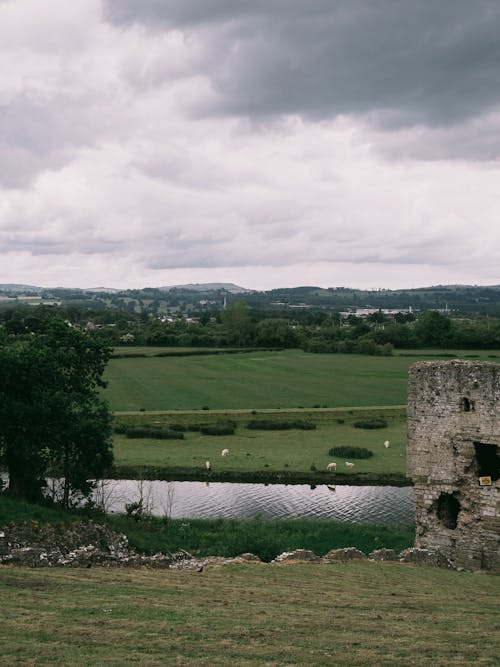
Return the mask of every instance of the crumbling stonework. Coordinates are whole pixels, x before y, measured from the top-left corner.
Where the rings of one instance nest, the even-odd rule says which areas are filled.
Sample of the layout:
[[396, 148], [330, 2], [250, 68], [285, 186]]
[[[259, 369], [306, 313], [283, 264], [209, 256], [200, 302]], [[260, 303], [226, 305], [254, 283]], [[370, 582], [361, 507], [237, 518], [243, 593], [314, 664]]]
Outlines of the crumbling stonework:
[[500, 492], [499, 469], [500, 441], [500, 364], [453, 360], [415, 363], [410, 369], [408, 391], [408, 428], [407, 455], [408, 475], [414, 482], [415, 497], [416, 547], [437, 550], [459, 569], [500, 571]]

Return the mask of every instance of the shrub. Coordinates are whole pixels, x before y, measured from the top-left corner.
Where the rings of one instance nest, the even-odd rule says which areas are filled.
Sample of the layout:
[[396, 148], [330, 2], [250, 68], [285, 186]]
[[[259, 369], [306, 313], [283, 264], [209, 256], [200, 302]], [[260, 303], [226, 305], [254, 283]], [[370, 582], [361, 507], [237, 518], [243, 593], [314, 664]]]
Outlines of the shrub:
[[252, 420], [247, 425], [247, 429], [258, 430], [285, 430], [292, 429], [311, 430], [316, 429], [316, 424], [302, 420], [297, 420], [288, 422], [284, 421], [282, 422], [270, 420]]
[[356, 428], [369, 429], [379, 429], [387, 427], [388, 423], [386, 419], [382, 417], [377, 418], [371, 418], [371, 419], [355, 421], [352, 425]]
[[337, 422], [335, 423], [341, 424], [345, 423], [345, 419], [341, 418], [337, 418], [335, 421]]
[[209, 406], [204, 405], [203, 407], [202, 405], [202, 410], [207, 411], [210, 409]]
[[142, 427], [131, 427], [126, 429], [125, 433], [127, 438], [143, 438], [166, 439], [184, 439], [184, 434], [173, 430], [159, 428], [159, 427], [144, 426]]
[[233, 435], [235, 430], [235, 426], [234, 422], [228, 421], [226, 422], [219, 422], [214, 424], [208, 425], [204, 425], [200, 427], [200, 432], [204, 435], [211, 435], [218, 436], [229, 435]]
[[339, 446], [329, 449], [329, 456], [336, 456], [346, 458], [362, 459], [369, 458], [373, 456], [373, 452], [367, 448], [363, 448], [354, 446]]
[[177, 424], [170, 424], [169, 429], [178, 432], [185, 432], [189, 429], [184, 425], [180, 424], [175, 423]]

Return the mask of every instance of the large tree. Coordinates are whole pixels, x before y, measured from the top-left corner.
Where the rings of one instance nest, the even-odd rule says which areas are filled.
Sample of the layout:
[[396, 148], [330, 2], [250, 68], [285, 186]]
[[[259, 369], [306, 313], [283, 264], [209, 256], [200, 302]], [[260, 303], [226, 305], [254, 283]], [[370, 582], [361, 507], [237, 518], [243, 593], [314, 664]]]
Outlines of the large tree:
[[9, 492], [13, 495], [34, 500], [41, 497], [48, 474], [62, 477], [62, 500], [67, 506], [74, 491], [87, 497], [92, 489], [92, 480], [100, 477], [112, 463], [111, 415], [99, 392], [104, 383], [102, 377], [111, 350], [91, 334], [78, 331], [59, 320], [48, 321], [43, 331], [24, 340], [0, 344], [0, 461], [7, 470], [9, 477]]

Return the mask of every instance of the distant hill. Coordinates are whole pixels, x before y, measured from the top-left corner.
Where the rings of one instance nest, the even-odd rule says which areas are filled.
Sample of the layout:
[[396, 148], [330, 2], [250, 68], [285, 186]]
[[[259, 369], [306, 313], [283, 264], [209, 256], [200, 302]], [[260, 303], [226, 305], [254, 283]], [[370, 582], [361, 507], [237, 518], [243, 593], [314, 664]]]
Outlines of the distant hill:
[[106, 287], [84, 288], [45, 288], [38, 286], [18, 284], [0, 284], [1, 307], [7, 307], [22, 297], [39, 296], [45, 301], [56, 300], [62, 304], [100, 310], [119, 309], [134, 313], [167, 314], [171, 308], [184, 313], [217, 310], [224, 299], [229, 303], [236, 300], [244, 300], [251, 309], [273, 309], [276, 317], [285, 316], [288, 309], [339, 312], [353, 312], [359, 309], [411, 309], [415, 312], [435, 309], [445, 312], [466, 313], [500, 317], [500, 286], [440, 285], [409, 289], [390, 290], [386, 289], [366, 290], [344, 287], [328, 287], [304, 286], [289, 288], [277, 288], [265, 291], [250, 290], [232, 283], [215, 282], [211, 283], [196, 283], [158, 287], [149, 287], [123, 290]]
[[231, 283], [193, 283], [195, 284], [190, 284], [167, 286], [157, 288], [162, 291], [168, 291], [173, 289], [186, 290], [201, 292], [209, 292], [223, 290], [232, 293], [250, 293], [254, 291]]
[[36, 286], [20, 284], [0, 284], [0, 291], [4, 292], [21, 293], [29, 292], [30, 293], [38, 293], [42, 292], [44, 288]]

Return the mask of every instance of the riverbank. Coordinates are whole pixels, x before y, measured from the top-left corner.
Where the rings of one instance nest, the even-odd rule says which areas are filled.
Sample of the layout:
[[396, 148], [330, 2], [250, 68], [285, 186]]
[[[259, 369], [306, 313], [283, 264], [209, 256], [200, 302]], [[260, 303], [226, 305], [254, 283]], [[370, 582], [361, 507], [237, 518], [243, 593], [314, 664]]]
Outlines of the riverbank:
[[55, 526], [62, 529], [83, 520], [98, 522], [127, 537], [131, 546], [141, 553], [152, 554], [157, 552], [170, 553], [184, 549], [197, 556], [217, 556], [233, 557], [245, 552], [252, 552], [264, 560], [270, 560], [281, 553], [299, 548], [310, 549], [320, 556], [335, 548], [355, 547], [367, 554], [377, 548], [388, 548], [400, 551], [411, 546], [414, 540], [414, 529], [412, 525], [385, 526], [306, 519], [275, 520], [249, 519], [171, 519], [167, 516], [159, 518], [145, 515], [107, 515], [86, 511], [66, 511], [55, 505], [38, 505], [0, 495], [0, 526], [27, 524], [36, 532], [44, 526]]
[[135, 466], [119, 465], [112, 468], [107, 476], [111, 479], [119, 479], [179, 481], [221, 482], [244, 483], [287, 484], [329, 485], [333, 484], [362, 486], [366, 485], [387, 486], [412, 486], [412, 482], [405, 475], [397, 473], [334, 473], [320, 471], [310, 472], [288, 471], [244, 471], [230, 470], [220, 471], [214, 470], [208, 471], [198, 468], [150, 466]]

